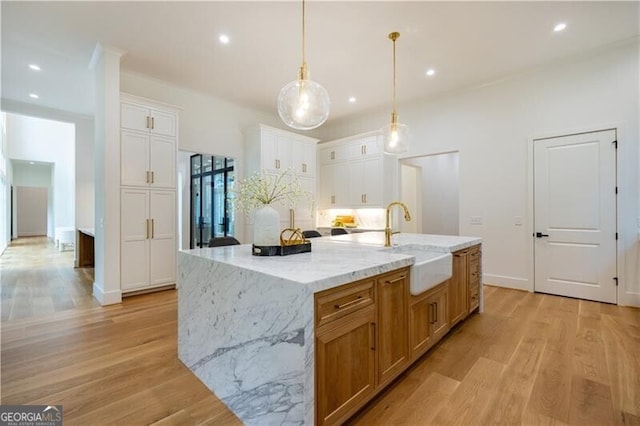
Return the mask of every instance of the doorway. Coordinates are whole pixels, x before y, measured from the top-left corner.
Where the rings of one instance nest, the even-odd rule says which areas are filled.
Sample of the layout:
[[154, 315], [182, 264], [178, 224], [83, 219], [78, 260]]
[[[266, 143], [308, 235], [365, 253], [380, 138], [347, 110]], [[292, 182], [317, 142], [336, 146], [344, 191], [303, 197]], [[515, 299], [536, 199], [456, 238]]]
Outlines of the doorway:
[[[430, 234], [453, 235], [459, 235], [459, 152], [446, 152], [416, 157], [408, 158], [400, 160], [401, 172], [401, 193], [403, 198], [416, 203], [415, 211], [418, 213], [419, 221], [414, 231], [400, 227], [402, 232], [414, 232]], [[406, 191], [414, 191], [415, 195], [410, 195]], [[409, 206], [413, 217], [414, 209]], [[413, 167], [412, 171], [405, 167]]]
[[616, 129], [533, 140], [534, 260], [534, 291], [610, 303], [617, 303], [617, 236]]
[[190, 171], [191, 183], [190, 248], [198, 248], [208, 246], [210, 238], [234, 236], [235, 232], [235, 214], [231, 195], [235, 186], [235, 159], [219, 156], [209, 156], [201, 154], [195, 154], [190, 156]]

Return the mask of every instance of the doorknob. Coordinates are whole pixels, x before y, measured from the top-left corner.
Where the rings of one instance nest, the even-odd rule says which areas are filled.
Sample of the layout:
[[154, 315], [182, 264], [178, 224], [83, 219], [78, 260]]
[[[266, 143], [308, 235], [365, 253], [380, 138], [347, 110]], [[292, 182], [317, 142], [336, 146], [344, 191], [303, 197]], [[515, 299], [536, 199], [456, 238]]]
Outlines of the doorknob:
[[540, 232], [536, 232], [535, 236], [536, 238], [549, 237], [549, 235], [548, 234], [544, 234]]

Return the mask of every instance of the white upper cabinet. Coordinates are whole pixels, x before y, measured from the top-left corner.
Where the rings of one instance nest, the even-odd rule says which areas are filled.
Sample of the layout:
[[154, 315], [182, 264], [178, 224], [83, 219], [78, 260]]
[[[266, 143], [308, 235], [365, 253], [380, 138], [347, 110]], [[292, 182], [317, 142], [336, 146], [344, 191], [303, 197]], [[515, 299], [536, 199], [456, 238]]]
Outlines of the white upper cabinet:
[[121, 106], [121, 186], [139, 186], [171, 189], [175, 188], [177, 137], [177, 114], [172, 111], [164, 111], [157, 108], [136, 103], [132, 101], [122, 101]]
[[263, 125], [258, 125], [247, 130], [245, 134], [245, 155], [247, 175], [260, 170], [275, 172], [281, 172], [289, 168], [293, 169], [299, 176], [315, 177], [316, 165], [316, 149], [317, 139]]
[[382, 148], [382, 138], [379, 133], [360, 136], [356, 136], [320, 144], [318, 151], [320, 162], [318, 207], [323, 209], [332, 208], [344, 208], [383, 207], [392, 200], [397, 192], [397, 160], [393, 157], [384, 155]]
[[177, 116], [173, 113], [145, 106], [127, 102], [121, 102], [121, 128], [136, 131], [171, 137], [177, 137]]

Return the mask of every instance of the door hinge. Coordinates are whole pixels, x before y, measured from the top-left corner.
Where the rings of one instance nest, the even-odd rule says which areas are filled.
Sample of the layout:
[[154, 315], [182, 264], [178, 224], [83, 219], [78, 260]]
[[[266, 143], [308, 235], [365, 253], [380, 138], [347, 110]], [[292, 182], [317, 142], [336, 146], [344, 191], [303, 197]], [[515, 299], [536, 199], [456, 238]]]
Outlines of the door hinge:
[[613, 279], [615, 282], [616, 286], [618, 286], [618, 277], [614, 277]]
[[616, 140], [612, 142], [616, 150], [618, 147], [618, 141]]

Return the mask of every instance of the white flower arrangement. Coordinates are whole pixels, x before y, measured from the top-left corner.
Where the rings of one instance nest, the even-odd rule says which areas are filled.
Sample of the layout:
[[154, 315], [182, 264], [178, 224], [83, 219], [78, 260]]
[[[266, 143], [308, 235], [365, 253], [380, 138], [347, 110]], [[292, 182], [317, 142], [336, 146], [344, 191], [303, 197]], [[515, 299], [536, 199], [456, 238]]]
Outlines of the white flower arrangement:
[[301, 199], [306, 199], [311, 204], [313, 201], [310, 193], [302, 188], [297, 174], [294, 170], [289, 168], [278, 174], [271, 173], [264, 170], [255, 173], [250, 177], [239, 182], [239, 188], [235, 191], [235, 207], [239, 210], [247, 214], [255, 209], [264, 205], [274, 204], [276, 202], [291, 208], [298, 204]]

